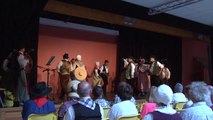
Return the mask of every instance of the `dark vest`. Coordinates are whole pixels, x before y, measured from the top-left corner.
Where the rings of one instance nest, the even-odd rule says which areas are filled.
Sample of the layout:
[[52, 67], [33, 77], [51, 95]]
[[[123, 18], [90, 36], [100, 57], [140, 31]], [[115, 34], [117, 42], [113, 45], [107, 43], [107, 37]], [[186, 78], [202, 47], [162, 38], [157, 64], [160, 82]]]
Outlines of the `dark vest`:
[[78, 103], [74, 105], [73, 106], [75, 113], [75, 120], [101, 120], [101, 115], [100, 108], [98, 104], [96, 104], [96, 106], [94, 110], [88, 108]]
[[153, 117], [153, 120], [182, 120], [182, 119], [178, 113], [172, 114], [167, 114], [156, 111], [155, 111], [151, 113]]
[[66, 73], [70, 73], [71, 65], [72, 64], [68, 61], [64, 60], [62, 60], [62, 64], [63, 63], [60, 69], [60, 71], [62, 74]]

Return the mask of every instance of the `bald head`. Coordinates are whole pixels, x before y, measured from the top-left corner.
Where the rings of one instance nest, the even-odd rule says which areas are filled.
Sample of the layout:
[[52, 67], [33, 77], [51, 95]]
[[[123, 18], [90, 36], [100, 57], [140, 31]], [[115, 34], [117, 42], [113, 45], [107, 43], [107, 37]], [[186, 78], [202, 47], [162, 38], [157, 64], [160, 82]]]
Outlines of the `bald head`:
[[91, 89], [91, 85], [87, 82], [85, 81], [83, 81], [79, 83], [78, 86], [77, 93], [78, 93], [80, 97], [86, 97], [90, 96]]

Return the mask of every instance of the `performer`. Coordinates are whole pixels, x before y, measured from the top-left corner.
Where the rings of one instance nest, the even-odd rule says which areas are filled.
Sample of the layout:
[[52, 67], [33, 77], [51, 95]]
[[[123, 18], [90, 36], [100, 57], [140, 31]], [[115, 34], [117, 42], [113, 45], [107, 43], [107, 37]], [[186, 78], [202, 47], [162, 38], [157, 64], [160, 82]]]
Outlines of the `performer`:
[[163, 64], [164, 68], [160, 71], [160, 76], [161, 84], [168, 84], [168, 80], [169, 80], [171, 76], [171, 72], [170, 71], [165, 65], [166, 64]]
[[149, 84], [148, 81], [148, 77], [149, 65], [145, 64], [145, 59], [140, 59], [139, 64], [137, 71], [138, 80], [137, 82], [139, 94], [138, 96], [142, 96], [146, 94], [149, 88], [148, 89]]
[[69, 56], [66, 52], [63, 56], [63, 60], [60, 61], [58, 65], [57, 70], [59, 74], [60, 81], [61, 87], [61, 92], [60, 99], [62, 100], [66, 100], [67, 98], [67, 85], [70, 79], [70, 75], [71, 67], [70, 61], [68, 60]]
[[130, 57], [127, 59], [128, 63], [128, 64], [126, 68], [125, 75], [126, 80], [128, 84], [129, 84], [134, 88], [135, 87], [134, 83], [135, 83], [134, 79], [135, 71], [135, 65], [134, 64], [133, 59], [134, 58]]
[[122, 71], [120, 77], [120, 81], [126, 81], [126, 75], [125, 77], [126, 71], [126, 67], [127, 69], [128, 63], [127, 58], [123, 59], [123, 66]]
[[86, 80], [87, 76], [87, 74], [86, 67], [82, 61], [82, 59], [81, 55], [77, 55], [76, 57], [75, 66], [74, 75], [76, 80]]
[[94, 67], [92, 75], [93, 81], [92, 87], [98, 86], [102, 86], [102, 79], [100, 75], [100, 63], [98, 60], [95, 64], [95, 67]]
[[29, 60], [25, 58], [27, 57], [24, 56], [25, 50], [25, 48], [23, 47], [20, 49], [19, 50], [17, 54], [17, 61], [19, 66], [18, 73], [18, 83], [15, 99], [15, 101], [19, 103], [16, 104], [23, 105], [24, 102], [29, 99], [29, 95], [27, 89], [27, 82], [26, 73], [25, 69], [27, 64], [28, 64]]
[[157, 88], [160, 84], [160, 74], [161, 68], [162, 70], [164, 66], [158, 61], [156, 60], [155, 56], [151, 56], [150, 59], [151, 65], [150, 69], [151, 81], [151, 86], [157, 86]]
[[108, 66], [109, 62], [108, 60], [105, 60], [103, 65], [101, 66], [100, 71], [103, 82], [103, 87], [102, 87], [104, 95], [105, 97], [106, 95], [107, 88], [108, 82], [109, 70]]
[[75, 65], [76, 59], [74, 58], [72, 58], [70, 62], [71, 62], [71, 70], [70, 75], [72, 80], [76, 79], [75, 78], [74, 73], [75, 68], [76, 70], [76, 63]]

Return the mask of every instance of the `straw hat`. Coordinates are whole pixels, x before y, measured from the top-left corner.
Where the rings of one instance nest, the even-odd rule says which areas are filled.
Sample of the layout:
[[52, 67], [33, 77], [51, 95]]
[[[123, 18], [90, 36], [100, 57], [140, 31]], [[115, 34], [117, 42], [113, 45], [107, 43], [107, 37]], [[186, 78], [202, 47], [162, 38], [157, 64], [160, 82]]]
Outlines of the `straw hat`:
[[84, 68], [78, 67], [77, 67], [74, 72], [74, 75], [77, 80], [85, 80], [87, 76], [87, 72]]

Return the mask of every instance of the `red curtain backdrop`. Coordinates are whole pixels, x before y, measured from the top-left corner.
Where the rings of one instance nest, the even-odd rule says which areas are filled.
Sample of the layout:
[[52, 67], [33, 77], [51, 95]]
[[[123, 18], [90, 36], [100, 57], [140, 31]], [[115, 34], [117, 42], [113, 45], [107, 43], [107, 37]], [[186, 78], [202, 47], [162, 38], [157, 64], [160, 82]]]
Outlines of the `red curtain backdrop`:
[[[55, 69], [57, 65], [62, 58], [62, 56], [65, 52], [69, 53], [69, 57], [71, 58], [75, 58], [77, 54], [78, 54], [82, 55], [82, 59], [84, 63], [85, 64], [89, 74], [91, 74], [96, 61], [100, 61], [101, 65], [105, 61], [103, 60], [108, 59], [110, 63], [109, 64], [110, 73], [109, 80], [108, 91], [112, 90], [111, 89], [111, 83], [115, 78], [116, 72], [115, 74], [116, 70], [117, 42], [117, 36], [109, 35], [104, 34], [74, 29], [63, 28], [44, 25], [40, 25], [39, 33], [38, 52], [38, 65], [46, 67], [45, 66], [48, 60], [52, 55], [56, 56], [55, 60], [51, 64], [50, 68]], [[58, 76], [57, 72], [52, 72], [51, 70], [50, 75], [50, 86], [54, 87], [53, 92], [55, 93], [59, 92], [60, 86], [59, 88], [59, 83]], [[47, 81], [47, 73], [43, 72], [43, 69], [38, 68], [38, 81]], [[92, 80], [90, 77], [89, 81], [91, 82]]]

